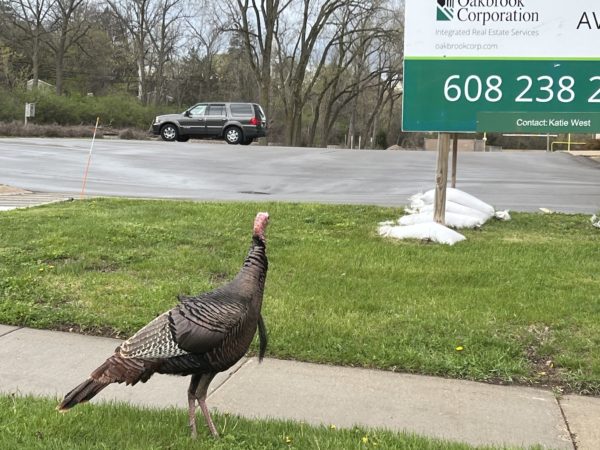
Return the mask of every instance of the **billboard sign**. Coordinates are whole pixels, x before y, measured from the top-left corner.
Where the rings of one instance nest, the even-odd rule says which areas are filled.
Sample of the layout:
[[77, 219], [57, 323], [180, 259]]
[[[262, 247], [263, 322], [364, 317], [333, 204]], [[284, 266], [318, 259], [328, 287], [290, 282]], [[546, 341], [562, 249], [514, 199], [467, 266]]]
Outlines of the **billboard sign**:
[[600, 46], [600, 5], [597, 0], [572, 0], [568, 2], [541, 0], [406, 0], [403, 123], [404, 131], [470, 132], [475, 131], [521, 132], [600, 132]]

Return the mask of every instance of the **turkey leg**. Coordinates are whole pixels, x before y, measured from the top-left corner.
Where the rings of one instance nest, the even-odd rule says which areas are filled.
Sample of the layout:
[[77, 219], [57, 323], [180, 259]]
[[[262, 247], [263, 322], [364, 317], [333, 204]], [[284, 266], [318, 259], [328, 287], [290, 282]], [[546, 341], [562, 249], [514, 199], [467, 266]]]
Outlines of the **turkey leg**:
[[192, 438], [197, 438], [196, 419], [196, 400], [197, 400], [206, 421], [209, 429], [213, 437], [220, 437], [211, 418], [206, 402], [207, 391], [210, 383], [216, 374], [213, 373], [209, 374], [193, 375], [188, 390], [188, 404], [189, 408], [188, 412], [189, 418], [189, 423]]

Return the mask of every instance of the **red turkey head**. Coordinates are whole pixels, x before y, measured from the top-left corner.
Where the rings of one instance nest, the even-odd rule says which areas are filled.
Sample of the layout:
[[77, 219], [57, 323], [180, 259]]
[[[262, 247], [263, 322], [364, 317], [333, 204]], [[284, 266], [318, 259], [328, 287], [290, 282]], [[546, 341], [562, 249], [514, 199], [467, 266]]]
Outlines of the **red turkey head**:
[[260, 237], [263, 241], [265, 237], [264, 234], [269, 220], [269, 216], [268, 212], [259, 212], [256, 217], [254, 222], [253, 235]]

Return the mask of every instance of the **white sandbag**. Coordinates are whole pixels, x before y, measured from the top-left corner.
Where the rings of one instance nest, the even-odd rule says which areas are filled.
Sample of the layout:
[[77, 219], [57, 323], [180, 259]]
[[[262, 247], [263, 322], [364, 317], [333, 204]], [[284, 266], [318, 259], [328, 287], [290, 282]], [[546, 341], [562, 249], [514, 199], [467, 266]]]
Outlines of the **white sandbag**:
[[404, 210], [411, 214], [420, 212], [422, 208], [428, 204], [432, 204], [434, 201], [427, 203], [422, 199], [425, 194], [421, 193], [417, 193], [409, 197], [409, 206]]
[[383, 226], [379, 228], [379, 234], [386, 237], [390, 237], [398, 239], [427, 239], [439, 243], [451, 245], [466, 239], [463, 235], [440, 224], [433, 222], [424, 223], [406, 226]]
[[[473, 228], [480, 227], [486, 221], [481, 218], [454, 213], [446, 212], [445, 217], [445, 222], [447, 226], [454, 228]], [[398, 222], [401, 226], [405, 226], [430, 222], [434, 221], [433, 216], [434, 216], [433, 212], [424, 212], [418, 214], [406, 215], [400, 218]]]
[[[491, 217], [494, 213], [494, 208], [490, 205], [467, 193], [458, 189], [452, 188], [447, 188], [446, 197], [446, 202], [450, 201], [456, 203], [487, 213]], [[425, 205], [434, 203], [435, 197], [435, 189], [433, 189], [421, 194], [415, 194], [409, 198], [411, 208], [421, 208]]]
[[[450, 201], [446, 201], [446, 213], [451, 213], [460, 214], [468, 216], [475, 217], [480, 219], [484, 222], [490, 219], [492, 215], [482, 211]], [[425, 206], [419, 211], [422, 213], [433, 213], [434, 209], [434, 204], [430, 204]]]
[[404, 208], [404, 212], [407, 214], [417, 214], [421, 212], [422, 207], [426, 206], [428, 206], [423, 204], [419, 207], [416, 207], [414, 208], [410, 206], [408, 206]]
[[600, 228], [600, 218], [599, 218], [595, 215], [594, 214], [591, 218], [592, 227], [593, 226], [599, 228]]
[[511, 219], [511, 217], [509, 213], [509, 210], [505, 210], [503, 211], [496, 211], [494, 215], [495, 218], [499, 220], [506, 221], [510, 221]]
[[416, 214], [405, 215], [398, 220], [399, 225], [404, 226], [412, 225], [417, 224], [429, 222], [433, 222], [433, 215], [430, 213], [420, 213]]

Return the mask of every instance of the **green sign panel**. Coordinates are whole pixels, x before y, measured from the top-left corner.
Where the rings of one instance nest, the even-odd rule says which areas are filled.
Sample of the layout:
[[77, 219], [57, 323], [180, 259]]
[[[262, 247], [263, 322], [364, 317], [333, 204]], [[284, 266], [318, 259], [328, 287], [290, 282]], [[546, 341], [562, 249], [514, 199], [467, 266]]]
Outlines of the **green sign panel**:
[[406, 0], [403, 123], [404, 131], [432, 131], [455, 132], [486, 131], [516, 132], [523, 131], [556, 132], [600, 132], [600, 57], [597, 43], [600, 38], [598, 0], [572, 0], [568, 2], [536, 0]]
[[498, 132], [547, 133], [553, 132], [564, 133], [594, 133], [600, 129], [600, 112], [592, 113], [559, 113], [543, 112], [539, 113], [505, 112], [496, 113], [486, 112], [480, 112], [477, 116], [477, 131], [485, 132]]
[[[580, 114], [600, 112], [600, 60], [518, 60], [406, 59], [405, 66], [403, 129], [413, 131], [446, 131], [450, 132], [489, 131], [516, 132], [525, 130], [532, 131], [532, 127], [524, 127], [508, 120], [502, 121], [501, 126], [489, 118], [499, 113], [522, 113], [523, 117], [538, 113], [544, 118], [573, 116], [575, 120]], [[538, 128], [543, 131], [568, 132], [600, 132], [600, 122], [590, 116], [579, 126], [550, 120]], [[488, 118], [482, 121], [480, 115]]]

